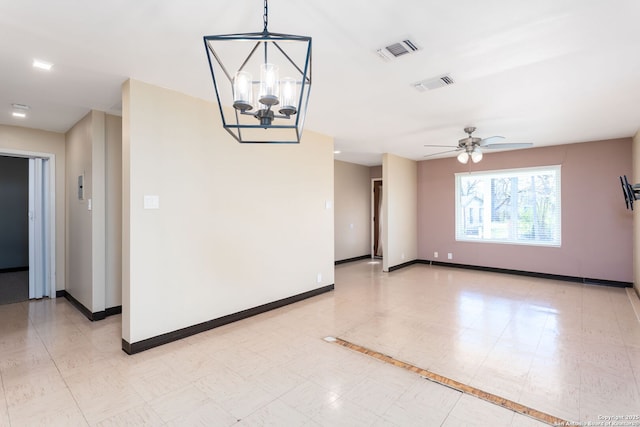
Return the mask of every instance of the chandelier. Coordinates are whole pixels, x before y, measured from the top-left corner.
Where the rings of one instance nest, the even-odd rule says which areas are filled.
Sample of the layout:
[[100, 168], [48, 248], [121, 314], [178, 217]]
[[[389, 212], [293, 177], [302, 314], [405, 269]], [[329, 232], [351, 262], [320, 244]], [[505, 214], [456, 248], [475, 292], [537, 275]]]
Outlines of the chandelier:
[[299, 143], [302, 135], [311, 84], [311, 37], [276, 33], [269, 33], [268, 28], [268, 0], [264, 0], [264, 10], [263, 17], [264, 27], [262, 32], [207, 36], [203, 37], [209, 65], [224, 128], [240, 143]]

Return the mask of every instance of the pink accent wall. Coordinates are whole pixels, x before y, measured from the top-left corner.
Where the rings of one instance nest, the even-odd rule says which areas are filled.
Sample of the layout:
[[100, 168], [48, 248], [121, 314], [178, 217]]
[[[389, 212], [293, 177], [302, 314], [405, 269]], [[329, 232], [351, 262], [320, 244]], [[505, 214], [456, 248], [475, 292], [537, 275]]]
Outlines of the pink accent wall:
[[[633, 282], [633, 214], [625, 209], [618, 176], [624, 174], [631, 177], [632, 165], [632, 138], [590, 142], [497, 153], [487, 152], [479, 164], [462, 165], [454, 158], [423, 161], [418, 163], [418, 259], [434, 260], [434, 252], [440, 252], [437, 261], [606, 280]], [[455, 241], [455, 172], [496, 170], [561, 164], [562, 243], [560, 248], [490, 243], [460, 242]], [[446, 259], [449, 252], [453, 254], [453, 260]]]

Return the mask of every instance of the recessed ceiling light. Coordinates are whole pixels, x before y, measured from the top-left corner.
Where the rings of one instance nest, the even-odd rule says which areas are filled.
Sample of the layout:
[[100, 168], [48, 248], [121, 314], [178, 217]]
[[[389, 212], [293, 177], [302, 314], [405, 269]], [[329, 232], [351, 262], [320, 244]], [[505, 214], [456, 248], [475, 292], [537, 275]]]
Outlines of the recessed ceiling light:
[[11, 106], [13, 110], [12, 115], [13, 117], [18, 118], [25, 118], [27, 114], [26, 114], [30, 107], [29, 105], [16, 103], [12, 103]]
[[54, 64], [43, 61], [36, 59], [34, 59], [32, 64], [34, 68], [37, 68], [48, 71], [52, 68], [53, 65]]
[[342, 152], [340, 150], [336, 150], [332, 153], [336, 154], [340, 154]]

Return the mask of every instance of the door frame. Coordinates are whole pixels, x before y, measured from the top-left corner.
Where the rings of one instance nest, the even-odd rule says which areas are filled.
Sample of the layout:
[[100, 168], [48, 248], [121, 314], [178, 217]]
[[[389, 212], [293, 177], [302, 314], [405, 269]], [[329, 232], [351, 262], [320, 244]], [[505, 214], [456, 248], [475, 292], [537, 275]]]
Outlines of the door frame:
[[[45, 194], [48, 204], [48, 218], [44, 221], [48, 225], [45, 232], [48, 234], [48, 244], [44, 249], [49, 265], [48, 273], [50, 282], [49, 298], [56, 298], [56, 218], [55, 216], [56, 196], [55, 192], [56, 184], [55, 176], [56, 170], [55, 154], [50, 153], [0, 148], [0, 156], [17, 157], [31, 159], [39, 158], [48, 161], [48, 194]], [[31, 236], [29, 237], [29, 247], [33, 244]]]

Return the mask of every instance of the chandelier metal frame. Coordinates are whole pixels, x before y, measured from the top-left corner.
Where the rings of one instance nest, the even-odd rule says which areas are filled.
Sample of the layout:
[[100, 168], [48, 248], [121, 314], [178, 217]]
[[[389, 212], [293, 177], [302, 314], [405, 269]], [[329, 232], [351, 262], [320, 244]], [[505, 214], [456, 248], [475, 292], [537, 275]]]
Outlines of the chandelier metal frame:
[[[268, 0], [264, 0], [263, 32], [203, 36], [203, 39], [223, 126], [239, 143], [299, 143], [302, 135], [311, 86], [311, 37], [279, 33], [268, 32]], [[225, 65], [221, 47], [237, 44], [237, 49], [248, 48], [249, 53], [236, 69], [231, 69], [229, 65]], [[247, 70], [257, 63], [271, 70], [275, 69], [275, 74], [270, 75], [260, 67], [261, 80], [255, 80]], [[294, 75], [278, 79], [278, 67], [284, 68]], [[281, 62], [275, 65], [270, 63], [276, 56]], [[254, 103], [251, 98], [253, 93], [259, 93]], [[232, 102], [228, 99], [230, 94], [233, 98]], [[295, 59], [292, 51], [297, 53]]]

